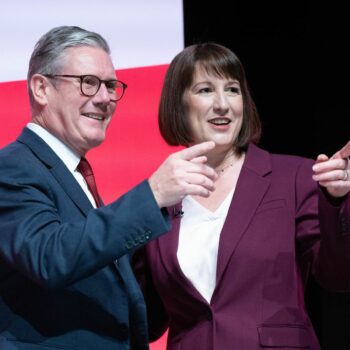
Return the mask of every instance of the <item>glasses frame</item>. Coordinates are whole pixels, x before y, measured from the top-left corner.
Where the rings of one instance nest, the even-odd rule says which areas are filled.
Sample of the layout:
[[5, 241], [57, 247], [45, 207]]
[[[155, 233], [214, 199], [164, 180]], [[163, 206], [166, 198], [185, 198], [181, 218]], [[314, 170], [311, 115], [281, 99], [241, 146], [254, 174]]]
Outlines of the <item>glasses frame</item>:
[[[92, 74], [80, 75], [75, 75], [63, 74], [61, 75], [43, 74], [43, 76], [50, 78], [62, 77], [67, 78], [79, 78], [80, 80], [80, 90], [83, 95], [87, 97], [91, 97], [96, 95], [100, 89], [102, 83], [104, 83], [107, 89], [106, 83], [110, 83], [112, 82], [116, 84], [120, 84], [122, 88], [122, 92], [120, 97], [117, 97], [117, 99], [110, 99], [111, 101], [116, 102], [120, 100], [123, 96], [127, 87], [127, 84], [117, 79], [105, 80], [103, 80], [96, 76]], [[83, 92], [83, 80], [87, 77], [92, 77], [98, 80], [99, 84], [97, 89], [95, 93], [90, 95]]]

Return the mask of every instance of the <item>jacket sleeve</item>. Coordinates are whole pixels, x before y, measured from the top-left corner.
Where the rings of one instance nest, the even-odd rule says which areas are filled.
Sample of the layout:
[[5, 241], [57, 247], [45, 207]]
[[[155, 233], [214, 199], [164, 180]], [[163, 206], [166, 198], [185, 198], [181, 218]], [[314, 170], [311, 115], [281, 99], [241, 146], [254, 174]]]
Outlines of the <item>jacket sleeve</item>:
[[[70, 200], [68, 203], [59, 186], [45, 170], [25, 164], [16, 166], [15, 160], [4, 163], [0, 164], [0, 255], [8, 267], [16, 270], [44, 287], [51, 288], [63, 287], [92, 274], [134, 249], [168, 231], [170, 226], [169, 220], [159, 209], [147, 182], [143, 182], [109, 205], [96, 209], [91, 209], [85, 217]], [[64, 210], [65, 216], [61, 216]]]
[[331, 291], [344, 292], [350, 291], [350, 231], [349, 227], [350, 213], [350, 209], [349, 196], [344, 197], [342, 201], [337, 206], [333, 205], [321, 189], [319, 189], [319, 215], [321, 239], [318, 257], [318, 264], [315, 265], [315, 270], [314, 274], [321, 285]]
[[350, 291], [350, 232], [349, 227], [350, 213], [349, 196], [345, 197], [336, 203], [324, 193], [324, 189], [317, 185], [312, 179], [312, 162], [307, 160], [302, 163], [298, 171], [296, 178], [296, 225], [297, 247], [301, 264], [305, 267], [304, 271], [309, 271], [313, 273], [317, 281], [325, 288], [331, 291]]

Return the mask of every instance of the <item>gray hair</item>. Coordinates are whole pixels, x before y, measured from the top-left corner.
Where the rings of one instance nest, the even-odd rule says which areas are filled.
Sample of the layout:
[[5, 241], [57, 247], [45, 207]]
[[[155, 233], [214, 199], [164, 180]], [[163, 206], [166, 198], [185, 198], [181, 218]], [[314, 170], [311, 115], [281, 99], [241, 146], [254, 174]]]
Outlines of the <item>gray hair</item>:
[[89, 46], [100, 48], [110, 55], [110, 49], [108, 44], [104, 38], [100, 34], [86, 30], [76, 26], [60, 26], [52, 29], [41, 37], [36, 44], [30, 59], [27, 77], [28, 89], [30, 102], [33, 107], [34, 100], [30, 85], [30, 80], [34, 74], [51, 74], [49, 75], [59, 74], [63, 64], [64, 64], [65, 50], [72, 47]]

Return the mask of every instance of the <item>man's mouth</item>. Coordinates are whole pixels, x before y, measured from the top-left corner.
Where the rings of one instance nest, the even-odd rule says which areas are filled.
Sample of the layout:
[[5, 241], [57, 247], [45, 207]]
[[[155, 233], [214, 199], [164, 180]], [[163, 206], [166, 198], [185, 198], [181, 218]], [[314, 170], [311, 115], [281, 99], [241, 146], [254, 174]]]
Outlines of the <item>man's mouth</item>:
[[100, 115], [97, 114], [87, 113], [82, 114], [86, 117], [97, 120], [102, 121], [106, 119], [108, 117]]

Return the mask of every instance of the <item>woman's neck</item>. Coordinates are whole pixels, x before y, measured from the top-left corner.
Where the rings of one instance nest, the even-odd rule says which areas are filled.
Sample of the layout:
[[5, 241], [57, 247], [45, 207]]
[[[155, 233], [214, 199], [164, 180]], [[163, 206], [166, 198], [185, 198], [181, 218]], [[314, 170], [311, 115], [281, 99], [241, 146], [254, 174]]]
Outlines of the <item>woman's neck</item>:
[[235, 190], [236, 185], [245, 157], [245, 153], [239, 154], [235, 153], [232, 149], [230, 151], [218, 153], [218, 152], [207, 154], [208, 161], [207, 164], [215, 169], [219, 176], [218, 177], [215, 182], [215, 191], [212, 192], [209, 197], [192, 196], [196, 201], [209, 210], [213, 212], [220, 206], [227, 196], [230, 191]]
[[210, 166], [219, 173], [224, 172], [227, 168], [231, 167], [240, 160], [241, 156], [241, 155], [236, 153], [233, 149], [229, 149], [231, 150], [227, 150], [220, 152], [216, 152], [214, 151], [206, 155], [208, 159], [207, 164]]

